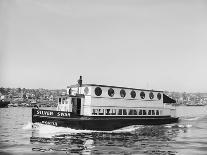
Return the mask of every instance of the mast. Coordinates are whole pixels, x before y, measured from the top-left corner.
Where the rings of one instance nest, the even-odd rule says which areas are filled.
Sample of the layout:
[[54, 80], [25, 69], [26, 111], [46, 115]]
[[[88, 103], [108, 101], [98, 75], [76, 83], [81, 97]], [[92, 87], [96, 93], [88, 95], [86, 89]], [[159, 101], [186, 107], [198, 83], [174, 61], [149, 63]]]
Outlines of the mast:
[[80, 94], [79, 89], [79, 87], [82, 87], [82, 77], [81, 75], [78, 81], [78, 94]]

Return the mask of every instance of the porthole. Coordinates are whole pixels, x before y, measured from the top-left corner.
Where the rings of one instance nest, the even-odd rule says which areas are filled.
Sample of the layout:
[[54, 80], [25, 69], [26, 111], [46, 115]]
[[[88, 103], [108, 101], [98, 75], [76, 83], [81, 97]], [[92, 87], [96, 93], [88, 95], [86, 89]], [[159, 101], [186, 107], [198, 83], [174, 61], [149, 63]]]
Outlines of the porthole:
[[95, 89], [95, 93], [98, 97], [99, 96], [102, 94], [102, 89], [100, 87], [96, 87]]
[[154, 98], [154, 95], [151, 91], [149, 94], [149, 98], [152, 99]]
[[158, 100], [162, 99], [161, 98], [161, 94], [159, 92], [157, 95]]
[[143, 100], [145, 98], [145, 94], [146, 93], [142, 92], [141, 91], [140, 96]]
[[136, 97], [136, 93], [133, 89], [130, 94], [132, 98], [135, 98]]
[[123, 99], [126, 95], [126, 93], [124, 89], [123, 89], [121, 90], [120, 91], [120, 95]]
[[115, 96], [114, 95], [114, 91], [111, 87], [108, 91], [108, 95], [111, 97]]
[[88, 87], [85, 87], [84, 92], [85, 95], [87, 95], [89, 91]]

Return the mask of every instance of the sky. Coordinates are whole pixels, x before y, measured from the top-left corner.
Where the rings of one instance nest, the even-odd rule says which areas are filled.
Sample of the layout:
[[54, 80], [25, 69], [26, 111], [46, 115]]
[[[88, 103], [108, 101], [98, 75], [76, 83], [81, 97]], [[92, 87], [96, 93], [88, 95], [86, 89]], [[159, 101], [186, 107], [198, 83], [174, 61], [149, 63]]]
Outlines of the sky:
[[188, 92], [207, 92], [207, 5], [207, 1], [203, 0], [106, 0], [103, 1], [99, 0], [0, 0], [0, 86], [14, 88], [33, 88], [60, 89], [65, 88], [69, 85], [76, 84], [80, 75], [83, 75], [83, 83], [89, 83], [148, 89], [173, 91]]

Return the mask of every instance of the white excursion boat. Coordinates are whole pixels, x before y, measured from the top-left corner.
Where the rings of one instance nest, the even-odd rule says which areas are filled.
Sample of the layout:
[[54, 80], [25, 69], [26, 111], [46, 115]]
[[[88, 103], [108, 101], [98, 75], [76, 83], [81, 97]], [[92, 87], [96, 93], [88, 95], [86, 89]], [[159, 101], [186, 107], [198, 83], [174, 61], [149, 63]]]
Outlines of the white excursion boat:
[[69, 86], [67, 88], [67, 94], [59, 97], [58, 102], [57, 110], [54, 111], [50, 110], [36, 109], [32, 109], [32, 121], [33, 123], [37, 122], [50, 125], [66, 127], [77, 129], [100, 130], [113, 130], [132, 125], [159, 125], [163, 124], [176, 123], [180, 119], [176, 115], [176, 108], [170, 103], [175, 103], [175, 101], [167, 96], [161, 91], [149, 90], [112, 86], [92, 84], [82, 84], [82, 79], [81, 75], [79, 81], [78, 79], [78, 84]]

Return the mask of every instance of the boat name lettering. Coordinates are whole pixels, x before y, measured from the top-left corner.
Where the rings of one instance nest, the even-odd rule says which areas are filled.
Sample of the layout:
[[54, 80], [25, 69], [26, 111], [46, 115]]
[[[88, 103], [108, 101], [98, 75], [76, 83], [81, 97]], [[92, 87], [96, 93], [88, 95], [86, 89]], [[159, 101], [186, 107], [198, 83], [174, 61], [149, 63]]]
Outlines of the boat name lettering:
[[42, 121], [42, 124], [50, 125], [57, 126], [57, 122], [52, 122], [46, 121]]
[[48, 116], [54, 115], [52, 111], [45, 111], [37, 110], [37, 114], [39, 115], [43, 115]]
[[52, 116], [65, 117], [70, 117], [70, 113], [64, 112], [57, 112], [49, 111], [37, 110], [36, 114], [37, 112], [37, 115]]
[[70, 116], [70, 113], [59, 112], [58, 111], [57, 116], [61, 116], [68, 117]]

